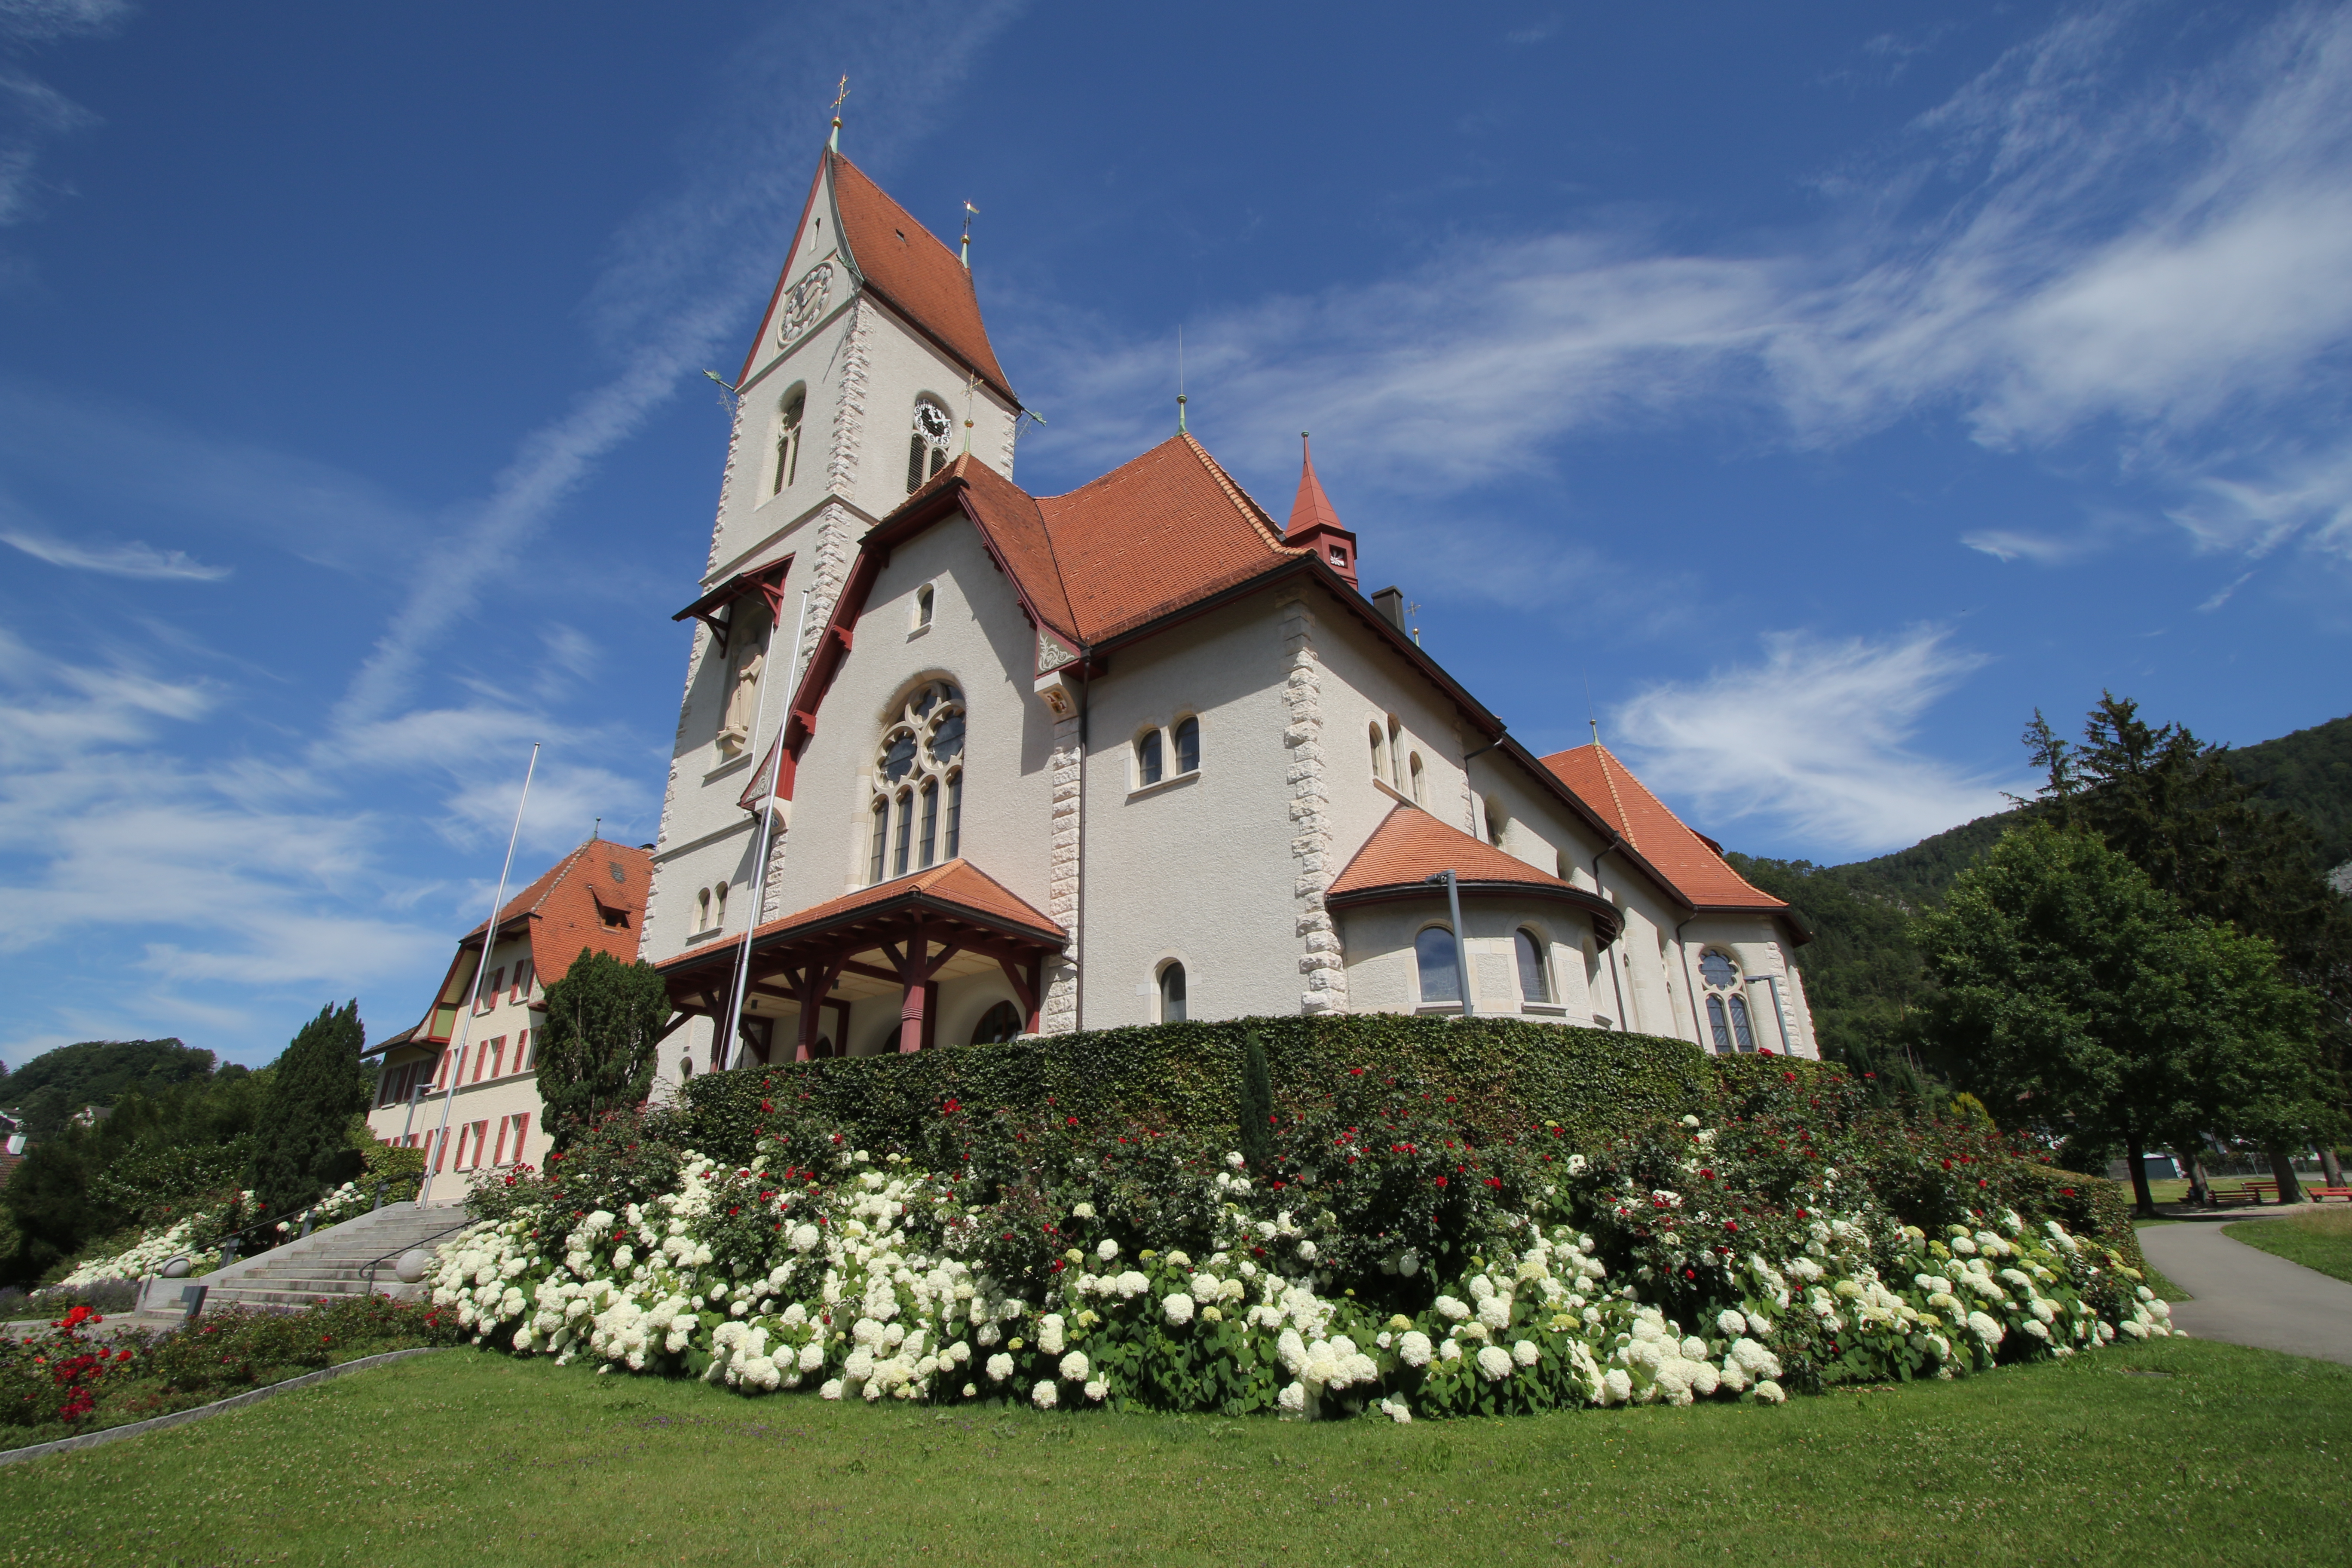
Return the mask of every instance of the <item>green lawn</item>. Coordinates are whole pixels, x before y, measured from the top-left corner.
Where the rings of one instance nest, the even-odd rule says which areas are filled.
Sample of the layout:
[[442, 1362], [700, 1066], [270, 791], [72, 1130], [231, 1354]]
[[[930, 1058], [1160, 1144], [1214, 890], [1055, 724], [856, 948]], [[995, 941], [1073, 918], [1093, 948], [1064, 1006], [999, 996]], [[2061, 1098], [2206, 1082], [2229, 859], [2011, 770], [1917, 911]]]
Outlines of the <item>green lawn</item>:
[[2352, 1281], [2352, 1205], [2330, 1205], [2293, 1218], [2234, 1224], [2225, 1228], [2227, 1236], [2342, 1280]]
[[1650, 1563], [2229, 1564], [2341, 1560], [2346, 1453], [2352, 1453], [2352, 1369], [2201, 1342], [2167, 1342], [1972, 1379], [1793, 1400], [1785, 1407], [1702, 1405], [1409, 1426], [827, 1405], [803, 1395], [746, 1401], [718, 1391], [452, 1351], [332, 1383], [184, 1428], [0, 1470], [0, 1563], [1413, 1563], [1480, 1564]]

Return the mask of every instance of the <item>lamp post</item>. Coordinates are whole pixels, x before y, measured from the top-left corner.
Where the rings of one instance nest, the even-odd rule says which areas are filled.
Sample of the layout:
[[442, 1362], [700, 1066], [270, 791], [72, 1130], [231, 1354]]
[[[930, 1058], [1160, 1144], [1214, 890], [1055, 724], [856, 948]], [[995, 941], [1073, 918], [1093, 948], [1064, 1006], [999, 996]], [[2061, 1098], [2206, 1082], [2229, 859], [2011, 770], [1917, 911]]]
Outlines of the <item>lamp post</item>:
[[1472, 1000], [1458, 890], [1458, 877], [1455, 869], [1449, 868], [1424, 879], [1431, 884], [1442, 883], [1445, 887], [1457, 965], [1457, 981], [1464, 1018], [1475, 1016]]

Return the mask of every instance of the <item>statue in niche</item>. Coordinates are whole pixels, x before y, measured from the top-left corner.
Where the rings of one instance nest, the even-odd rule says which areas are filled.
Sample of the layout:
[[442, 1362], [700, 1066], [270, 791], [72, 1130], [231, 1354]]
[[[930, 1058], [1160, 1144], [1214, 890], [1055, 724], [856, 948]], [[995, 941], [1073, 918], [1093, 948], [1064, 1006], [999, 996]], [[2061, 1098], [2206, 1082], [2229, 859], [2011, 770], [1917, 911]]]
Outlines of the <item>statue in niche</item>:
[[757, 721], [757, 700], [760, 677], [764, 665], [762, 639], [752, 626], [744, 627], [744, 640], [730, 677], [721, 723], [717, 738], [722, 756], [730, 759], [741, 753], [751, 742], [752, 729]]

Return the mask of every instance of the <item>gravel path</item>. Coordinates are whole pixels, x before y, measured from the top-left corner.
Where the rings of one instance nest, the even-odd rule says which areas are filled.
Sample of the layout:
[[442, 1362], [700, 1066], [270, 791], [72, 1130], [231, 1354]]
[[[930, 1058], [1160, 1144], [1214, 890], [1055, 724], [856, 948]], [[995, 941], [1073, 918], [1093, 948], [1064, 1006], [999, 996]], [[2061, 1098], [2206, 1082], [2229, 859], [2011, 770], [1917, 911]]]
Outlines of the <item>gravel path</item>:
[[2305, 1205], [2263, 1213], [2232, 1212], [2141, 1228], [2137, 1234], [2148, 1261], [2195, 1300], [2172, 1304], [2172, 1322], [2192, 1335], [2352, 1364], [2352, 1286], [2237, 1241], [2222, 1234], [2222, 1225], [2251, 1219], [2278, 1219], [2312, 1212]]

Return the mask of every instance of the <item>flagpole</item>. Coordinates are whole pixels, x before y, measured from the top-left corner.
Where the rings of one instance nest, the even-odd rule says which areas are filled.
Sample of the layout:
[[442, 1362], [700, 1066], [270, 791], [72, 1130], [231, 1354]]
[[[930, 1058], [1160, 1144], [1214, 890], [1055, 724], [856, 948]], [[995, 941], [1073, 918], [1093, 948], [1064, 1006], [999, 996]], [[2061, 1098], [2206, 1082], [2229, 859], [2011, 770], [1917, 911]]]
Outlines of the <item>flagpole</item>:
[[[722, 1040], [727, 1048], [722, 1059], [731, 1068], [740, 1048], [740, 1020], [748, 983], [748, 969], [752, 936], [760, 922], [773, 823], [773, 804], [783, 752], [780, 730], [775, 742], [766, 789], [761, 800], [761, 827], [751, 905], [738, 961], [729, 1018]], [[782, 684], [789, 697], [798, 668], [801, 640], [803, 634], [810, 591], [804, 587], [788, 661], [788, 676]], [[767, 701], [763, 691], [758, 719], [763, 724]]]
[[462, 1076], [472, 1018], [478, 1009], [489, 957], [498, 936], [497, 929], [524, 812], [541, 744], [534, 742], [498, 886], [491, 906], [468, 1001], [459, 1021], [457, 1035], [448, 1050], [455, 1055], [450, 1081], [445, 1092], [442, 1117], [434, 1139], [428, 1142], [428, 1159], [415, 1206], [425, 1207], [446, 1148], [446, 1131], [459, 1079]]

